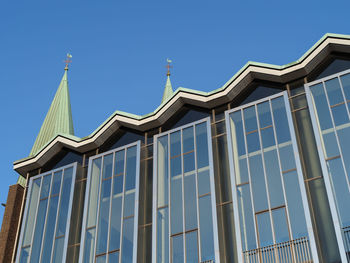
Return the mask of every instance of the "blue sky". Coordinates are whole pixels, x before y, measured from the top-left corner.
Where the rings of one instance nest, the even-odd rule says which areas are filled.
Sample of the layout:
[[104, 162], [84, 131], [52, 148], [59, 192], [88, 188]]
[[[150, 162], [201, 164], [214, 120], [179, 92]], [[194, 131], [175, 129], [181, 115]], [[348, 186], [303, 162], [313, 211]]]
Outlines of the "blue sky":
[[[160, 103], [166, 78], [166, 58], [173, 59], [172, 80], [173, 88], [181, 87], [209, 91], [219, 88], [239, 70], [248, 60], [281, 65], [295, 61], [326, 33], [350, 34], [349, 2], [295, 1], [245, 1], [241, 4], [234, 1], [49, 1], [26, 1], [26, 3], [5, 0], [0, 2], [0, 49], [1, 53], [0, 72], [0, 108], [2, 148], [0, 152], [0, 202], [5, 204], [9, 185], [16, 183], [17, 176], [12, 167], [12, 162], [28, 156], [64, 72], [64, 61], [67, 51], [73, 55], [68, 77], [76, 136], [82, 137], [90, 134], [116, 110], [139, 114], [145, 114], [154, 110]], [[0, 206], [0, 223], [5, 209]]]

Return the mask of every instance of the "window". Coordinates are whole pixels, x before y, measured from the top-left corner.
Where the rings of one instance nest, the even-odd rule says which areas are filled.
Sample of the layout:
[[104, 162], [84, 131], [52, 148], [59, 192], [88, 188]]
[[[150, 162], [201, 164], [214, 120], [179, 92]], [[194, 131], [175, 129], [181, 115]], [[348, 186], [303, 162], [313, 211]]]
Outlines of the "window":
[[76, 163], [49, 172], [32, 177], [29, 182], [28, 196], [24, 216], [17, 255], [18, 255], [16, 262], [20, 263], [31, 262], [65, 262], [69, 228], [74, 185], [76, 173]]
[[90, 158], [89, 163], [88, 181], [86, 191], [82, 237], [81, 245], [80, 262], [95, 262], [99, 263], [106, 262], [136, 262], [138, 210], [139, 180], [140, 141]]
[[[340, 229], [336, 229], [336, 233], [341, 253], [344, 259], [346, 253], [350, 262], [350, 209], [349, 205], [350, 201], [350, 114], [349, 110], [350, 106], [350, 70], [307, 84], [306, 87], [307, 97], [311, 115], [313, 127], [318, 145], [318, 149], [325, 181], [327, 193], [329, 197], [331, 208], [335, 207], [332, 212], [335, 227], [340, 225]], [[344, 247], [342, 244], [344, 238]]]
[[218, 247], [216, 208], [212, 160], [211, 140], [209, 118], [199, 121], [155, 136], [154, 150], [155, 156], [154, 160], [153, 199], [153, 262], [163, 263], [168, 262], [203, 262], [213, 260], [219, 263]]
[[[228, 132], [231, 177], [237, 240], [238, 240], [238, 251], [241, 251], [243, 262], [257, 262], [257, 260], [275, 260], [288, 262], [296, 259], [304, 261], [312, 260], [309, 241], [316, 256], [316, 250], [313, 233], [307, 230], [312, 229], [301, 168], [298, 157], [288, 100], [285, 93], [280, 93], [252, 103], [250, 103], [226, 112], [226, 120]], [[300, 254], [301, 250], [308, 252]]]

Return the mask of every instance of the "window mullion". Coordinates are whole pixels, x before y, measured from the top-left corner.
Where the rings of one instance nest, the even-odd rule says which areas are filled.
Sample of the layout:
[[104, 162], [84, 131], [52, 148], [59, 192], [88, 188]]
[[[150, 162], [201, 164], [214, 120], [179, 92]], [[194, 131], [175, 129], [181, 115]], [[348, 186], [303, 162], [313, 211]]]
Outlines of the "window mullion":
[[124, 210], [125, 192], [126, 177], [127, 165], [127, 152], [128, 148], [125, 148], [124, 153], [124, 172], [123, 177], [124, 175], [123, 182], [123, 187], [122, 200], [121, 217], [120, 240], [119, 244], [120, 244], [119, 262], [121, 262], [122, 256], [123, 237], [124, 233], [124, 228], [123, 230], [124, 224]]

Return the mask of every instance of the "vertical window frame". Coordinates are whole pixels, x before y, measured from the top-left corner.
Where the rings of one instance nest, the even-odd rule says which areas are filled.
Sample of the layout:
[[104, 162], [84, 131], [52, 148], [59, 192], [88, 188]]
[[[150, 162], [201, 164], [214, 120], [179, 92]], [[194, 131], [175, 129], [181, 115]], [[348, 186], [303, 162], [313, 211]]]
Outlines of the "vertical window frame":
[[[50, 188], [47, 199], [50, 200], [54, 175], [57, 171], [62, 171], [60, 184], [59, 199], [57, 205], [56, 218], [52, 242], [50, 262], [52, 262], [54, 254], [55, 245], [58, 238], [56, 236], [57, 224], [58, 226], [59, 213], [61, 209], [61, 195], [63, 190], [64, 172], [67, 169], [72, 168], [72, 174], [70, 190], [70, 197], [68, 205], [68, 211], [66, 227], [64, 236], [63, 255], [63, 262], [65, 262], [67, 254], [68, 242], [71, 219], [72, 206], [74, 195], [75, 182], [77, 170], [77, 162], [75, 162], [70, 164], [45, 172], [29, 178], [28, 195], [26, 199], [24, 214], [18, 246], [16, 254], [16, 258], [15, 262], [18, 263], [20, 262], [22, 248], [30, 247], [28, 262], [30, 260], [32, 252], [33, 241], [35, 232], [35, 227], [37, 219], [40, 200], [40, 196], [42, 187], [43, 179], [46, 176], [51, 175], [50, 184]], [[35, 218], [33, 224], [33, 228], [34, 228], [32, 233], [31, 242], [29, 246], [22, 246], [24, 235], [25, 233], [29, 207], [30, 202], [32, 193], [33, 181], [41, 177], [41, 180], [38, 194], [38, 198], [36, 206]], [[40, 248], [39, 263], [42, 258], [43, 250], [43, 246], [46, 230], [47, 217], [48, 215], [50, 202], [48, 202], [45, 215], [45, 223], [43, 228], [42, 243]]]
[[[169, 231], [168, 235], [169, 245], [168, 251], [169, 253], [167, 262], [171, 263], [172, 253], [171, 254], [172, 247], [171, 220], [171, 214], [170, 209], [171, 205], [170, 192], [171, 182], [170, 167], [170, 134], [183, 130], [190, 127], [193, 127], [194, 144], [194, 152], [195, 172], [198, 178], [196, 141], [196, 125], [205, 123], [206, 125], [208, 148], [209, 175], [210, 183], [210, 191], [212, 211], [212, 219], [215, 262], [220, 263], [218, 232], [217, 218], [216, 199], [214, 176], [213, 156], [212, 147], [211, 135], [210, 116], [197, 121], [154, 135], [153, 142], [153, 181], [152, 226], [152, 263], [157, 263], [157, 221], [158, 201], [158, 138], [165, 136], [168, 136], [168, 154], [167, 159], [169, 172], [168, 179], [168, 206], [168, 223]], [[199, 198], [202, 197], [198, 195], [198, 179], [197, 177], [196, 181], [197, 229], [186, 231], [178, 234], [183, 236], [184, 250], [184, 258], [186, 258], [186, 245], [185, 240], [186, 234], [193, 231], [197, 232], [198, 252], [198, 259], [201, 260], [200, 226], [199, 222], [200, 218], [199, 209]], [[184, 179], [182, 184], [182, 201], [184, 204]], [[183, 156], [183, 148], [182, 131], [181, 134], [181, 156]], [[183, 157], [181, 158], [182, 168], [182, 176], [184, 177]], [[185, 224], [185, 214], [182, 215], [183, 224]], [[183, 229], [185, 229], [185, 225], [183, 225]], [[185, 209], [183, 205], [183, 210]]]
[[[319, 124], [317, 110], [313, 98], [311, 87], [318, 84], [321, 84], [323, 89], [324, 89], [327, 103], [327, 106], [330, 111], [330, 115], [332, 124], [332, 128], [334, 129], [338, 150], [339, 148], [340, 158], [343, 165], [345, 174], [347, 173], [345, 167], [343, 158], [343, 154], [341, 150], [339, 139], [335, 128], [336, 128], [333, 115], [331, 110], [334, 105], [330, 105], [328, 95], [325, 89], [325, 82], [332, 79], [336, 78], [338, 80], [345, 103], [345, 106], [348, 111], [348, 117], [350, 113], [350, 110], [346, 101], [343, 85], [341, 81], [341, 77], [345, 75], [350, 74], [350, 70], [345, 70], [311, 82], [304, 84], [308, 108], [309, 108], [311, 120], [317, 146], [318, 153], [325, 185], [330, 207], [332, 218], [335, 228], [335, 232], [339, 250], [341, 258], [343, 262], [347, 262], [347, 256], [346, 252], [344, 236], [342, 233], [341, 220], [339, 216], [338, 209], [336, 202], [336, 198], [334, 195], [331, 179], [328, 171], [327, 164], [327, 158], [323, 148], [323, 142], [321, 128]], [[348, 188], [350, 183], [347, 177]]]
[[[301, 165], [299, 152], [297, 147], [296, 138], [291, 112], [290, 104], [288, 99], [287, 90], [279, 93], [251, 102], [229, 110], [225, 111], [226, 130], [227, 134], [230, 171], [233, 206], [236, 234], [237, 251], [242, 255], [238, 255], [238, 262], [240, 263], [244, 262], [240, 224], [240, 218], [238, 206], [236, 176], [233, 153], [233, 144], [231, 134], [232, 134], [230, 122], [230, 114], [234, 112], [242, 110], [249, 107], [254, 106], [258, 116], [256, 104], [257, 105], [264, 102], [269, 102], [270, 106], [274, 135], [277, 140], [277, 135], [274, 117], [272, 113], [272, 108], [271, 101], [280, 97], [283, 97], [287, 118], [295, 160], [296, 170], [297, 172], [301, 195], [307, 230], [310, 243], [310, 249], [314, 263], [319, 262], [315, 238], [312, 226], [310, 210], [309, 208]], [[255, 217], [256, 212], [253, 206], [253, 196], [251, 186], [251, 178], [249, 168], [249, 162], [247, 161], [248, 174], [249, 178], [251, 201], [255, 227], [254, 231], [255, 231], [256, 244], [259, 244], [257, 225]], [[289, 231], [292, 230], [288, 213], [288, 200], [286, 199], [285, 188], [283, 181], [283, 174], [281, 175], [282, 181], [283, 193], [285, 200], [285, 206]], [[248, 161], [248, 154], [246, 136], [244, 136], [244, 141], [247, 158]], [[277, 148], [277, 153], [279, 165], [281, 168], [281, 162], [278, 146]], [[244, 133], [245, 132], [244, 121], [244, 115], [241, 113]], [[262, 145], [262, 142], [259, 131], [259, 141]], [[270, 212], [271, 223], [273, 224], [272, 214]], [[260, 125], [257, 119], [258, 131]], [[275, 241], [275, 236], [273, 232], [273, 238]], [[269, 193], [267, 193], [267, 198], [269, 198]], [[266, 172], [264, 167], [264, 176]], [[272, 212], [273, 208], [268, 210]], [[276, 146], [280, 143], [276, 142]]]
[[112, 153], [113, 156], [111, 184], [111, 190], [110, 197], [113, 197], [113, 191], [114, 179], [115, 161], [116, 152], [123, 151], [124, 149], [124, 157], [123, 188], [122, 197], [123, 195], [121, 210], [121, 219], [120, 240], [119, 249], [111, 251], [108, 251], [110, 246], [110, 232], [112, 205], [113, 198], [110, 199], [109, 210], [109, 217], [107, 239], [107, 251], [99, 256], [106, 255], [106, 263], [109, 254], [113, 254], [117, 251], [118, 252], [119, 262], [121, 262], [122, 256], [122, 246], [124, 222], [124, 214], [125, 192], [126, 177], [127, 169], [126, 164], [127, 160], [127, 148], [136, 147], [136, 164], [135, 187], [134, 213], [133, 232], [133, 256], [132, 263], [137, 263], [137, 252], [138, 230], [139, 199], [140, 172], [141, 142], [140, 140], [137, 141], [99, 154], [90, 157], [89, 161], [87, 182], [85, 192], [84, 207], [84, 211], [81, 234], [79, 257], [79, 263], [82, 263], [84, 259], [85, 237], [88, 229], [87, 224], [88, 211], [90, 187], [91, 182], [92, 164], [95, 159], [102, 158], [101, 162], [98, 197], [97, 204], [96, 219], [95, 232], [93, 251], [93, 262], [95, 262], [97, 257], [96, 252], [97, 247], [98, 225], [99, 214], [102, 183], [104, 179], [102, 175], [103, 171], [104, 157]]

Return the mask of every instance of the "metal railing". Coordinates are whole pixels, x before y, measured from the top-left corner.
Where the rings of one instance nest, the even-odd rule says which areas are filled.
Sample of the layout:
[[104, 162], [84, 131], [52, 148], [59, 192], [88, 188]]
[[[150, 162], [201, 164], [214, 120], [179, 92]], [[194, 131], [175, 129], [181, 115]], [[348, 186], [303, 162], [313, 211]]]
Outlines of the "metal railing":
[[201, 261], [201, 263], [215, 263], [215, 261], [213, 260], [207, 260], [205, 261]]
[[342, 229], [343, 231], [344, 239], [346, 254], [348, 260], [350, 263], [350, 226], [347, 226]]
[[309, 240], [305, 237], [297, 239], [272, 245], [251, 250], [243, 252], [243, 261], [246, 263], [309, 263], [313, 262], [309, 245]]

